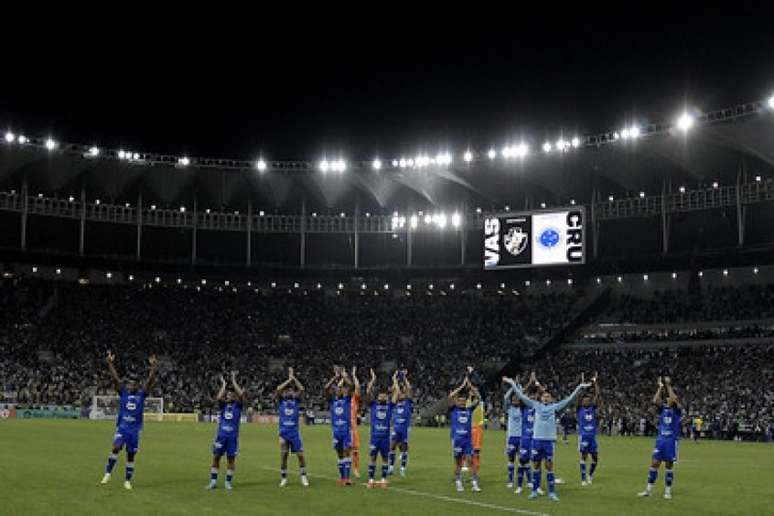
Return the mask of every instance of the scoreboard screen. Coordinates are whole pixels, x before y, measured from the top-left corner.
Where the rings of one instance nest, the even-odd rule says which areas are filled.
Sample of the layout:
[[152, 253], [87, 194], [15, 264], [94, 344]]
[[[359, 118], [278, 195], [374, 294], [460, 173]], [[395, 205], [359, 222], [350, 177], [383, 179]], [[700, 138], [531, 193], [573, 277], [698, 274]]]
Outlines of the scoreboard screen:
[[585, 211], [583, 207], [574, 206], [566, 209], [545, 210], [517, 213], [499, 213], [487, 215], [484, 221], [483, 261], [485, 270], [493, 270], [554, 265], [585, 264]]

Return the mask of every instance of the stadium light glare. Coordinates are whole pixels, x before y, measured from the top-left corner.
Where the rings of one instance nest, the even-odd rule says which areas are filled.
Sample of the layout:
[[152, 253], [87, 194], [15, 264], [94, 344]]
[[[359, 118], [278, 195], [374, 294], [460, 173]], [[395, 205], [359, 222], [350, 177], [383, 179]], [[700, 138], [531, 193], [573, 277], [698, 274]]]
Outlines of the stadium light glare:
[[531, 281], [526, 279], [524, 283], [525, 287], [527, 287], [531, 286]]
[[540, 205], [540, 207], [544, 209], [546, 208], [546, 204], [545, 202], [541, 202]]
[[434, 289], [434, 285], [432, 284], [429, 285], [429, 290], [433, 290]]
[[414, 167], [415, 163], [413, 159], [411, 158], [410, 158], [406, 160], [406, 165], [410, 168]]
[[753, 270], [753, 274], [757, 275], [759, 271], [758, 267], [754, 267]]
[[318, 165], [319, 170], [324, 173], [328, 171], [330, 166], [328, 161], [326, 160], [322, 160]]
[[407, 164], [406, 160], [403, 158], [402, 157], [399, 161], [399, 167], [401, 168], [405, 168]]
[[361, 290], [365, 290], [367, 287], [365, 283], [361, 284]]
[[728, 276], [729, 272], [728, 269], [723, 269], [722, 274], [723, 272], [723, 276]]
[[686, 132], [692, 128], [695, 122], [695, 120], [693, 116], [687, 113], [683, 113], [677, 120], [676, 125], [681, 131]]
[[686, 188], [684, 186], [680, 186], [679, 188], [679, 192], [682, 194], [684, 194], [686, 192]]
[[372, 163], [372, 168], [375, 170], [380, 170], [382, 167], [382, 161], [377, 158], [378, 159], [374, 159]]
[[629, 130], [630, 135], [632, 139], [635, 139], [639, 137], [641, 133], [641, 129], [638, 126], [634, 125]]
[[125, 208], [129, 208], [131, 207], [130, 203], [125, 203]]
[[550, 142], [545, 142], [542, 147], [543, 151], [547, 153], [551, 152], [552, 148], [552, 146]]
[[597, 277], [596, 279], [596, 283], [599, 284], [601, 284], [602, 281], [600, 277]]
[[551, 281], [550, 279], [546, 279], [546, 283], [545, 281], [546, 286], [550, 286], [551, 285]]
[[161, 279], [160, 281], [160, 277], [156, 276], [154, 280], [156, 283], [160, 283]]
[[717, 181], [713, 181], [712, 183], [712, 187], [713, 189], [717, 189], [719, 187], [719, 183]]
[[28, 142], [28, 138], [27, 137], [23, 135], [19, 135], [17, 140], [19, 144], [24, 144]]
[[672, 276], [672, 279], [676, 279], [677, 277], [677, 273], [675, 272], [673, 272], [671, 276]]
[[340, 215], [341, 218], [344, 218], [346, 216], [345, 212], [341, 212]]
[[618, 276], [617, 279], [618, 283], [622, 283], [623, 279], [622, 276]]
[[511, 156], [511, 148], [507, 146], [506, 146], [502, 149], [501, 154], [504, 158], [509, 159]]
[[119, 150], [118, 153], [118, 158], [121, 159], [125, 159], [127, 154], [124, 150]]
[[608, 200], [609, 202], [613, 202], [614, 201], [614, 197], [613, 195], [609, 195]]
[[629, 139], [630, 133], [628, 128], [624, 128], [620, 133], [622, 139], [627, 140]]
[[57, 275], [61, 275], [62, 272], [60, 268], [57, 268], [55, 272], [56, 272]]
[[107, 279], [111, 279], [112, 277], [112, 273], [108, 271], [107, 273], [106, 271], [106, 277]]
[[774, 95], [772, 95], [768, 100], [768, 104], [769, 108], [774, 109]]
[[451, 222], [453, 227], [456, 228], [460, 227], [461, 223], [461, 218], [460, 214], [455, 212], [452, 216], [451, 218]]
[[567, 284], [571, 286], [573, 284], [573, 280], [572, 278], [568, 278], [567, 280]]
[[644, 191], [640, 191], [639, 194], [640, 199], [645, 198], [645, 193]]
[[573, 199], [570, 200], [570, 205], [574, 206], [575, 204], [576, 206], [576, 201]]
[[93, 146], [89, 148], [88, 155], [91, 157], [96, 157], [100, 154], [100, 150], [97, 146]]
[[187, 157], [185, 156], [178, 159], [178, 164], [182, 166], [188, 166], [190, 163], [190, 159]]
[[476, 288], [476, 289], [480, 290], [482, 287], [483, 286], [479, 283], [477, 283]]
[[567, 148], [569, 145], [569, 143], [563, 139], [560, 138], [557, 142], [556, 145], [557, 150], [561, 151], [559, 152], [564, 152]]
[[100, 205], [101, 202], [100, 199], [96, 199], [95, 201], [95, 205]]
[[438, 225], [440, 229], [444, 229], [446, 227], [447, 223], [447, 217], [445, 214], [441, 213], [438, 217], [437, 221], [437, 225]]
[[424, 220], [425, 224], [431, 224], [432, 220], [432, 218], [428, 213], [426, 216], [425, 214]]
[[45, 147], [50, 151], [55, 149], [57, 145], [56, 141], [51, 138], [48, 138], [45, 143]]
[[261, 172], [265, 171], [267, 167], [267, 163], [262, 159], [259, 159], [256, 163], [256, 169]]
[[577, 137], [573, 137], [571, 141], [571, 144], [573, 148], [578, 148], [580, 145], [580, 139], [576, 136]]
[[649, 276], [648, 274], [644, 274], [643, 277], [643, 281], [647, 282], [649, 280]]
[[5, 141], [8, 143], [12, 143], [15, 141], [16, 137], [13, 132], [8, 131], [8, 132], [5, 133]]
[[140, 154], [136, 152], [134, 154], [133, 152], [132, 159], [135, 160], [139, 160], [140, 158]]
[[398, 167], [399, 163], [398, 160], [392, 160], [392, 166], [394, 167]]
[[416, 215], [412, 215], [410, 218], [410, 225], [411, 229], [416, 229], [418, 226], [418, 218]]
[[371, 217], [371, 213], [370, 212], [366, 212], [365, 214], [366, 218], [370, 218]]
[[407, 284], [406, 286], [406, 290], [410, 290], [412, 289], [412, 285], [411, 284]]
[[182, 279], [181, 278], [177, 278], [176, 281], [177, 284], [181, 284], [182, 283]]
[[181, 213], [185, 213], [186, 209], [185, 206], [181, 206], [179, 209]]
[[463, 157], [464, 161], [469, 163], [470, 162], [472, 161], [473, 157], [473, 155], [471, 151], [467, 150], [464, 154]]
[[262, 217], [266, 214], [265, 213], [262, 209], [260, 212], [259, 210], [259, 216]]
[[491, 148], [488, 152], [487, 155], [490, 160], [494, 160], [495, 159], [497, 154], [495, 149]]
[[477, 207], [475, 211], [476, 211], [477, 214], [481, 214], [482, 213], [482, 209], [479, 207]]
[[384, 290], [389, 290], [389, 284], [384, 284]]
[[699, 271], [698, 274], [699, 277], [703, 277], [703, 271]]
[[516, 156], [522, 159], [526, 157], [529, 153], [529, 147], [526, 143], [522, 142], [517, 145], [515, 150]]
[[755, 176], [755, 181], [757, 182], [761, 182], [762, 180], [762, 176], [758, 175]]
[[68, 201], [71, 202], [75, 201], [74, 200], [74, 195], [73, 197], [72, 195], [68, 197]]
[[134, 275], [131, 275], [130, 273], [128, 280], [129, 278], [129, 281], [134, 281]]

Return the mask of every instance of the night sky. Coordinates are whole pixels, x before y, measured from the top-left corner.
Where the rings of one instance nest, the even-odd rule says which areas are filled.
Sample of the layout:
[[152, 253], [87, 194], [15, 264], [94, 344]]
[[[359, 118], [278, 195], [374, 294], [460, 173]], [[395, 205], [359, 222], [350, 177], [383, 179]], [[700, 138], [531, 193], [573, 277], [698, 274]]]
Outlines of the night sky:
[[52, 135], [63, 140], [144, 151], [217, 157], [315, 160], [325, 154], [366, 159], [474, 146], [479, 149], [527, 134], [536, 139], [617, 129], [629, 121], [658, 122], [670, 120], [684, 105], [709, 110], [766, 97], [774, 93], [774, 42], [771, 6], [735, 3], [713, 11], [667, 3], [635, 7], [623, 2], [615, 9], [591, 2], [570, 11], [559, 4], [539, 6], [541, 13], [530, 13], [517, 3], [487, 5], [449, 3], [424, 12], [396, 4], [375, 4], [373, 11], [314, 12], [298, 5], [291, 12], [231, 13], [227, 16], [203, 15], [198, 19], [147, 13], [105, 14], [101, 22], [71, 21], [23, 35], [23, 41], [7, 38], [0, 84], [0, 126], [30, 135]]

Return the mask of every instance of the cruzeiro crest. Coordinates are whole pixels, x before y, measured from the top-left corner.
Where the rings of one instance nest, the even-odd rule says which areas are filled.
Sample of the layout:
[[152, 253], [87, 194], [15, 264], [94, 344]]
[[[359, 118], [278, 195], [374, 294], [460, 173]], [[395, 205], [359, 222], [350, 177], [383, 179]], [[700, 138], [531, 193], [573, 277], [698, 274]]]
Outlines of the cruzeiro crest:
[[503, 240], [504, 247], [511, 255], [516, 256], [520, 254], [526, 249], [528, 242], [528, 234], [520, 227], [514, 227], [509, 229], [508, 233], [504, 235]]
[[538, 237], [538, 241], [541, 246], [546, 249], [552, 249], [559, 244], [560, 240], [560, 235], [559, 231], [555, 228], [550, 227], [543, 230]]

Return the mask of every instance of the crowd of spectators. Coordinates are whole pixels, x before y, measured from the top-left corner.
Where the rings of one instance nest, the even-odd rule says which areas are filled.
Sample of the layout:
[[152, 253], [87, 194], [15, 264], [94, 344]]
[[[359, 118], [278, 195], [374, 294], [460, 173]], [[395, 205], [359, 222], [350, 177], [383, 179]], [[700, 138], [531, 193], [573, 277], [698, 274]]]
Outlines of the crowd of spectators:
[[112, 395], [104, 359], [108, 351], [115, 353], [119, 374], [145, 377], [148, 356], [155, 353], [160, 359], [159, 379], [152, 395], [163, 396], [167, 412], [209, 409], [218, 374], [235, 369], [256, 411], [272, 410], [273, 388], [285, 378], [287, 365], [295, 367], [296, 374], [306, 385], [312, 406], [322, 407], [321, 390], [333, 364], [359, 367], [364, 379], [368, 368], [383, 369], [382, 379], [386, 383], [390, 368], [408, 368], [420, 404], [427, 405], [442, 397], [467, 364], [498, 369], [516, 353], [529, 354], [564, 323], [576, 298], [573, 293], [526, 296], [483, 296], [477, 293], [409, 296], [395, 293], [302, 291], [263, 291], [147, 285], [100, 286], [15, 280], [4, 280], [2, 290], [3, 326], [0, 330], [0, 387], [5, 398], [23, 403], [88, 405], [94, 395]]

